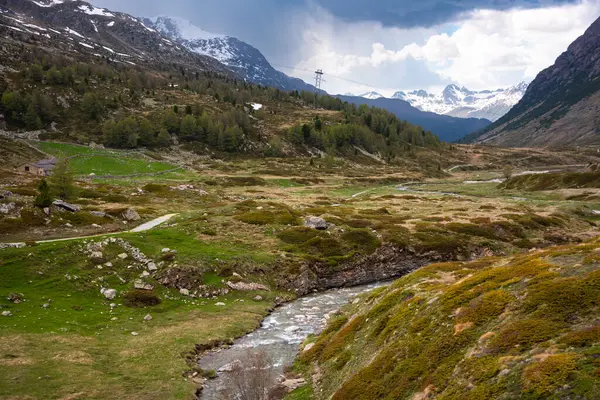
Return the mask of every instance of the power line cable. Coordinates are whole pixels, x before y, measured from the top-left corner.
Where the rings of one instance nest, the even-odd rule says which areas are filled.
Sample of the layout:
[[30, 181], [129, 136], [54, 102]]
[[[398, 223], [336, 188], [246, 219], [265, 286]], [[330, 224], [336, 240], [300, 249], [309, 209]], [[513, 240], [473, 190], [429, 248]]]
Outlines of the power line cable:
[[[379, 87], [362, 82], [357, 81], [330, 74], [327, 74], [327, 76], [333, 78], [357, 84], [368, 87], [374, 89], [380, 90], [380, 87]], [[303, 68], [286, 66], [282, 65], [273, 64], [271, 65], [278, 68], [282, 68], [300, 71], [313, 73], [314, 75], [314, 70], [305, 69]]]

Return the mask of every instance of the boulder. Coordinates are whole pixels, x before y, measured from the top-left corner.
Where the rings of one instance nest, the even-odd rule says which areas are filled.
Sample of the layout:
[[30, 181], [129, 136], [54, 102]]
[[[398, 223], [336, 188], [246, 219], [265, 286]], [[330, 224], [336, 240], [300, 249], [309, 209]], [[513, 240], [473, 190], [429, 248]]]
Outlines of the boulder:
[[269, 288], [264, 285], [256, 283], [233, 282], [229, 281], [226, 284], [229, 288], [233, 290], [246, 291], [255, 291], [253, 290], [269, 291]]
[[78, 212], [81, 210], [81, 206], [71, 204], [66, 202], [62, 200], [56, 200], [52, 203], [55, 207], [63, 209], [70, 212]]
[[214, 304], [217, 306], [225, 306], [226, 304], [222, 302], [218, 302]]
[[128, 257], [127, 253], [122, 253], [117, 256], [117, 257], [122, 260], [124, 260], [128, 258]]
[[319, 230], [325, 230], [329, 227], [328, 226], [327, 222], [322, 218], [314, 216], [309, 216], [305, 218], [304, 225], [306, 227]]
[[314, 347], [315, 343], [309, 343], [303, 348], [303, 352], [304, 352], [308, 351]]
[[101, 294], [103, 294], [105, 298], [109, 300], [113, 300], [116, 296], [117, 295], [117, 291], [114, 289], [108, 289], [102, 288], [101, 290]]
[[138, 279], [134, 281], [134, 287], [135, 289], [148, 290], [153, 290], [154, 288], [154, 286], [150, 284], [146, 283], [140, 279]]
[[8, 317], [12, 316], [12, 313], [9, 311], [4, 311], [0, 314], [3, 316]]
[[92, 251], [90, 254], [89, 258], [94, 261], [99, 261], [100, 263], [103, 259], [103, 253], [100, 251]]
[[295, 390], [306, 383], [305, 379], [301, 378], [297, 378], [299, 379], [288, 379], [282, 382], [282, 385], [286, 386], [290, 392]]
[[101, 211], [91, 211], [90, 214], [96, 217], [105, 218], [107, 214], [105, 212]]
[[148, 270], [151, 271], [157, 271], [157, 265], [153, 262], [149, 262], [147, 265]]
[[140, 220], [141, 217], [139, 215], [136, 211], [130, 208], [129, 208], [122, 213], [122, 217], [127, 221], [136, 221]]
[[9, 301], [15, 304], [18, 304], [22, 302], [24, 297], [24, 295], [20, 293], [11, 293], [7, 298]]
[[190, 294], [189, 290], [186, 288], [182, 288], [179, 290], [180, 294], [187, 296], [191, 295]]
[[221, 367], [216, 371], [219, 372], [231, 372], [235, 370], [237, 368], [239, 368], [243, 366], [242, 362], [239, 360], [234, 360], [233, 362], [226, 364]]

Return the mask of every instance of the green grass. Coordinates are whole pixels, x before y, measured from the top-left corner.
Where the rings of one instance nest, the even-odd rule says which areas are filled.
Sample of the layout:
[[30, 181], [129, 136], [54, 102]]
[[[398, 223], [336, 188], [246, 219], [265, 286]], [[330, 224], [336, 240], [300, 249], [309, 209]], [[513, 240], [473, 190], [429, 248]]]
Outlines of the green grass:
[[44, 142], [35, 142], [34, 144], [44, 151], [55, 156], [65, 156], [70, 157], [70, 165], [76, 175], [88, 175], [93, 173], [99, 176], [108, 175], [114, 175], [119, 176], [137, 174], [147, 174], [170, 170], [177, 167], [175, 165], [164, 162], [148, 160], [136, 153], [132, 153], [99, 149], [92, 149], [88, 147], [68, 144]]

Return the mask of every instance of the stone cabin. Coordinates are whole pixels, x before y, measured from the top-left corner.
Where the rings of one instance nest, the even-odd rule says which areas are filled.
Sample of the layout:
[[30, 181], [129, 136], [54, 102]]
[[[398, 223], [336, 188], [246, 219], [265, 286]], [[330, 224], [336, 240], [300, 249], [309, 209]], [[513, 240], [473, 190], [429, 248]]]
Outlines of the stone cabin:
[[56, 159], [45, 159], [33, 164], [26, 164], [21, 167], [21, 171], [27, 173], [39, 176], [49, 176], [54, 168], [56, 167]]

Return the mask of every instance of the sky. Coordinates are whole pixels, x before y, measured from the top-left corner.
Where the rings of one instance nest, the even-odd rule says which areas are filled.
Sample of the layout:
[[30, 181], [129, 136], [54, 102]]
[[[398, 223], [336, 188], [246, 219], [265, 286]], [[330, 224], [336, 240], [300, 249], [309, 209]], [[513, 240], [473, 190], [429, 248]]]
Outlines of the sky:
[[258, 48], [277, 69], [312, 83], [315, 69], [323, 69], [325, 81], [321, 87], [330, 93], [361, 93], [374, 90], [388, 97], [397, 90], [425, 89], [435, 94], [451, 83], [474, 90], [503, 88], [534, 79], [538, 72], [554, 63], [555, 59], [600, 16], [600, 0], [302, 0], [124, 0], [91, 0], [95, 5], [140, 16], [166, 15], [184, 17], [206, 31], [233, 36]]

